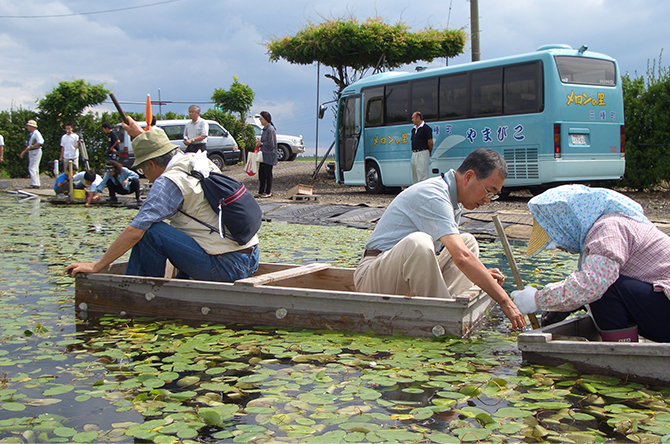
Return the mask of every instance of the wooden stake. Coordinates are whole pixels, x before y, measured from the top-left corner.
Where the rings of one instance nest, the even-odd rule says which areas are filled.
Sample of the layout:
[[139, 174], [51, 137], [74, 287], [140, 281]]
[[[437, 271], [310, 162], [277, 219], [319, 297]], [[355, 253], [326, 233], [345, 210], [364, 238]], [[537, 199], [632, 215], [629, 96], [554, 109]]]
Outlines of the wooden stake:
[[[501, 222], [497, 214], [493, 215], [493, 221], [495, 226], [506, 257], [508, 261], [517, 286], [518, 290], [524, 290], [524, 283], [513, 255], [512, 250]], [[535, 329], [541, 328], [540, 327], [539, 323], [534, 313], [529, 313], [528, 316], [531, 326]]]

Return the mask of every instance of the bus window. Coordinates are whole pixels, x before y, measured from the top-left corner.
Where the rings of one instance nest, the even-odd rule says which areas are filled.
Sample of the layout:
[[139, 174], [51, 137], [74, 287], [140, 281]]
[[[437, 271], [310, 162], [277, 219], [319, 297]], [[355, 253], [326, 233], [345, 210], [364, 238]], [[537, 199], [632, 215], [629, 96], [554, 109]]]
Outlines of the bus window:
[[464, 73], [439, 78], [439, 117], [442, 119], [452, 119], [465, 118], [467, 113], [467, 105], [468, 101], [467, 92], [467, 75]]
[[424, 120], [437, 120], [438, 116], [438, 102], [437, 98], [438, 84], [438, 78], [430, 78], [414, 81], [412, 84], [412, 95], [410, 111], [412, 113], [419, 111], [422, 113]]
[[543, 106], [541, 87], [541, 61], [529, 64], [515, 65], [504, 67], [504, 80], [503, 84], [504, 100], [503, 110], [505, 115], [538, 112], [542, 110]]
[[475, 71], [471, 74], [471, 116], [480, 116], [497, 115], [502, 113], [502, 68], [495, 68]]
[[560, 78], [563, 83], [602, 86], [616, 86], [616, 71], [614, 61], [578, 57], [568, 56], [555, 56]]
[[385, 124], [401, 123], [405, 123], [409, 121], [408, 103], [409, 95], [409, 86], [408, 82], [403, 84], [386, 85], [385, 99], [386, 113]]
[[365, 98], [365, 123], [366, 127], [383, 125], [383, 97], [384, 87], [378, 87], [376, 88], [371, 88], [363, 90]]

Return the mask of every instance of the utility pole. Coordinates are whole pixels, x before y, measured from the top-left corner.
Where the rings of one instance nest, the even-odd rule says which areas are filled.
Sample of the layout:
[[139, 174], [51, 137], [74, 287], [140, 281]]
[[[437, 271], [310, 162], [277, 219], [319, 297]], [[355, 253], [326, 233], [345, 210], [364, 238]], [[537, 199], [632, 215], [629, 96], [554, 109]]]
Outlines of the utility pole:
[[480, 48], [480, 38], [479, 21], [478, 0], [470, 0], [471, 26], [471, 62], [480, 61], [481, 57]]

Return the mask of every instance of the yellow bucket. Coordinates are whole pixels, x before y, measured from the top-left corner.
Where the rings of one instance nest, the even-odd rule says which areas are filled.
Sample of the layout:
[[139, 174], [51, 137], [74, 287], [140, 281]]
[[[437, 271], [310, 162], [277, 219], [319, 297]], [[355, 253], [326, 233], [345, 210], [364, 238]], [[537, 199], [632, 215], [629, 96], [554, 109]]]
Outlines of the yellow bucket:
[[74, 199], [85, 199], [86, 197], [86, 191], [81, 189], [77, 189], [73, 190], [73, 195]]

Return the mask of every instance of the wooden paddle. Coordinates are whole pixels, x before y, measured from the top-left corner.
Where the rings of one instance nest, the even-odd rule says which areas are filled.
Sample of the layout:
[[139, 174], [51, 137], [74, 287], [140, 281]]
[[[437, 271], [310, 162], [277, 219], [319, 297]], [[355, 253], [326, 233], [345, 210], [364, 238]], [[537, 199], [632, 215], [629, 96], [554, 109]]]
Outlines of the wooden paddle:
[[[499, 236], [504, 252], [509, 264], [517, 286], [518, 290], [524, 290], [524, 284], [512, 252], [510, 245], [503, 227], [497, 214], [493, 215], [493, 221]], [[534, 313], [529, 313], [528, 316], [531, 326], [535, 329], [541, 328], [540, 327], [539, 323]]]

